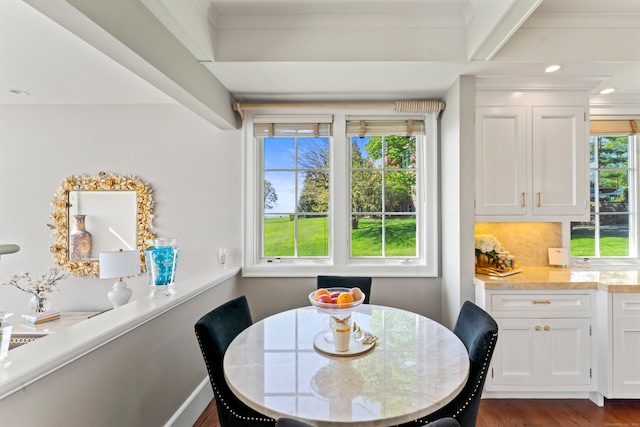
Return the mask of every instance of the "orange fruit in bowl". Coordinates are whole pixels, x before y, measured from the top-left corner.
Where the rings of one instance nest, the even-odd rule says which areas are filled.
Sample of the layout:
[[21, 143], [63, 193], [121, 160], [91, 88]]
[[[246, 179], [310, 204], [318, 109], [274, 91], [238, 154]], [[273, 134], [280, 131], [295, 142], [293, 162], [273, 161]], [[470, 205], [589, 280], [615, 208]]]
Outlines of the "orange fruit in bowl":
[[322, 295], [328, 295], [330, 298], [330, 292], [326, 289], [321, 288], [321, 289], [316, 290], [314, 294], [314, 299], [317, 301], [319, 301], [319, 297]]
[[342, 292], [338, 297], [336, 301], [336, 302], [340, 308], [343, 308], [351, 306], [351, 305], [354, 301], [354, 299], [350, 292]]

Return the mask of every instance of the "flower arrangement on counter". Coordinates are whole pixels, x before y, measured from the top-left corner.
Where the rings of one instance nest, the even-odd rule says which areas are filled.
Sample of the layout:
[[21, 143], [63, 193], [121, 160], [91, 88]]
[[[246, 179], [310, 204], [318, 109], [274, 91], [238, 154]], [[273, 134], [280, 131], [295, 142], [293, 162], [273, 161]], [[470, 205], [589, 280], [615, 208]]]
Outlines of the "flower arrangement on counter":
[[495, 236], [488, 234], [479, 234], [475, 236], [475, 253], [476, 257], [483, 254], [490, 260], [494, 258], [498, 252], [503, 250], [502, 244], [499, 242]]

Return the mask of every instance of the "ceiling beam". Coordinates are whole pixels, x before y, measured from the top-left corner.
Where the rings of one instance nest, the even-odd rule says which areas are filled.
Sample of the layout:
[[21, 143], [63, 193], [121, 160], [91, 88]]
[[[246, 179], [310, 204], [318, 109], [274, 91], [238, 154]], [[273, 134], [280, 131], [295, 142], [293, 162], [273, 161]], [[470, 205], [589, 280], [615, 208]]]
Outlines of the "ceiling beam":
[[137, 1], [121, 0], [110, 0], [106, 2], [87, 0], [23, 0], [94, 47], [125, 67], [220, 129], [236, 129], [242, 124], [232, 106], [235, 100], [229, 92], [171, 33], [146, 7]]
[[467, 25], [467, 60], [472, 61], [489, 61], [519, 28], [529, 16], [533, 13], [543, 0], [471, 0], [465, 14]]
[[216, 20], [217, 13], [208, 1], [192, 2], [186, 2], [182, 0], [140, 0], [167, 29], [201, 62], [215, 62], [215, 42], [217, 38], [217, 31], [212, 22]]

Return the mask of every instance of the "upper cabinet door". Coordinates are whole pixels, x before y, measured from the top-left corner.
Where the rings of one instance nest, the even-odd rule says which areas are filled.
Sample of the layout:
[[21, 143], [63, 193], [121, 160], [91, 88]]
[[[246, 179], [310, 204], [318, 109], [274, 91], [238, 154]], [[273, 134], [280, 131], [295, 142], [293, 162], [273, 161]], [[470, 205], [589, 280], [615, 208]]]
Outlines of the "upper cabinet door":
[[585, 136], [586, 118], [585, 107], [532, 107], [532, 171], [533, 215], [588, 215], [587, 185], [588, 181], [587, 167], [588, 141]]
[[586, 116], [587, 106], [526, 106], [484, 106], [476, 108], [476, 154], [475, 212], [478, 221], [579, 221], [588, 220], [589, 214], [588, 184], [589, 180], [587, 127]]
[[527, 211], [526, 189], [527, 181], [527, 139], [526, 106], [510, 106], [506, 107], [477, 107], [476, 112], [476, 215], [524, 215]]

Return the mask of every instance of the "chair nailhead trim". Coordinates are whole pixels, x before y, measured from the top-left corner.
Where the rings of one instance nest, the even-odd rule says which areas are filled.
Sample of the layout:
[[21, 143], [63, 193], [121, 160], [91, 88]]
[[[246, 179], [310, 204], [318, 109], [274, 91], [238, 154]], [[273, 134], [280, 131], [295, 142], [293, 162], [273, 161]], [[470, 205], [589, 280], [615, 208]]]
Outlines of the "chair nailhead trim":
[[[250, 417], [244, 416], [239, 414], [226, 403], [223, 397], [217, 388], [215, 384], [210, 366], [206, 357], [204, 359], [215, 396], [216, 396], [217, 400], [221, 402], [226, 410], [231, 414], [237, 418], [248, 421], [256, 421], [261, 422], [272, 423], [275, 425], [276, 420], [272, 418], [268, 417]], [[198, 339], [199, 345], [204, 356], [204, 350], [200, 340], [200, 336], [196, 334]]]
[[[493, 335], [489, 344], [487, 353], [483, 362], [481, 373], [479, 380], [474, 386], [473, 391], [471, 395], [460, 408], [458, 408], [452, 416], [457, 419], [462, 412], [467, 408], [478, 391], [480, 381], [484, 376], [489, 364], [488, 360], [493, 351], [496, 341], [497, 337], [497, 333]], [[414, 421], [421, 423], [429, 422], [424, 418], [422, 418]]]

